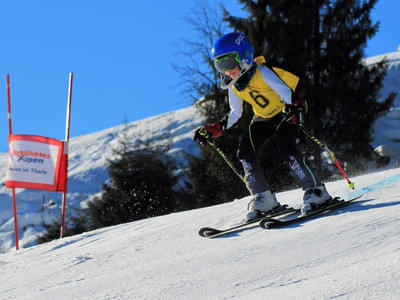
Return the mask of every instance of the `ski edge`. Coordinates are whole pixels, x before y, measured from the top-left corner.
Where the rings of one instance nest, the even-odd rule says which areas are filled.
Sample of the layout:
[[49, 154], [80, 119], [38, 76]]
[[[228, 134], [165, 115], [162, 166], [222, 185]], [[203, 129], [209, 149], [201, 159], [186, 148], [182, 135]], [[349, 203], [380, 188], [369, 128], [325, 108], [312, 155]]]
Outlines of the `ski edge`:
[[362, 194], [350, 199], [346, 200], [339, 198], [339, 202], [331, 204], [305, 215], [301, 215], [295, 218], [285, 221], [273, 218], [266, 218], [260, 221], [260, 227], [264, 229], [270, 229], [277, 228], [297, 223], [303, 220], [327, 213], [328, 213], [338, 208], [344, 207], [351, 204], [360, 198], [365, 195]]
[[237, 231], [242, 229], [247, 226], [260, 222], [265, 219], [267, 218], [271, 218], [276, 217], [287, 214], [296, 213], [300, 211], [300, 209], [299, 208], [287, 207], [287, 209], [276, 213], [264, 216], [251, 220], [247, 222], [243, 223], [223, 229], [219, 229], [210, 227], [204, 227], [199, 230], [199, 235], [203, 237], [212, 238], [217, 237]]

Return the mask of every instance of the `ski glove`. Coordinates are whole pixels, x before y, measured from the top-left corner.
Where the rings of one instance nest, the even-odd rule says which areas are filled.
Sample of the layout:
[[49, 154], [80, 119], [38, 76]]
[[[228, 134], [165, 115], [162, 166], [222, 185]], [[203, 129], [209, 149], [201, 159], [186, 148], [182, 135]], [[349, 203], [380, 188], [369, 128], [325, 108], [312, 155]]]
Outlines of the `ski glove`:
[[214, 138], [219, 137], [222, 135], [223, 129], [221, 122], [217, 122], [212, 125], [204, 125], [195, 131], [194, 140], [199, 142], [200, 144], [204, 146], [210, 138]]
[[286, 104], [282, 112], [288, 116], [286, 119], [289, 123], [294, 125], [298, 125], [301, 127], [303, 126], [306, 112], [307, 112], [307, 104], [306, 100], [296, 100], [291, 104]]

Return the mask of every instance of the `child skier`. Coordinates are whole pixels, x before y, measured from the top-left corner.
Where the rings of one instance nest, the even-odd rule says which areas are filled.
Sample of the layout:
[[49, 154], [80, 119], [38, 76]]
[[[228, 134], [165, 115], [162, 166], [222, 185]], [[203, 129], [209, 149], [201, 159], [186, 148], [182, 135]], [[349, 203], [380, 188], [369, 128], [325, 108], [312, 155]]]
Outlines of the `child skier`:
[[304, 191], [302, 214], [311, 211], [313, 204], [320, 205], [332, 199], [318, 176], [307, 161], [296, 148], [296, 140], [298, 132], [298, 122], [302, 122], [302, 106], [292, 101], [292, 95], [300, 78], [280, 68], [269, 68], [254, 62], [259, 62], [260, 57], [253, 60], [253, 48], [244, 34], [239, 32], [233, 32], [224, 35], [216, 41], [212, 50], [214, 65], [221, 75], [221, 87], [228, 90], [230, 113], [223, 119], [211, 125], [204, 125], [195, 132], [194, 139], [204, 145], [209, 138], [219, 138], [224, 131], [235, 125], [241, 117], [243, 112], [243, 101], [248, 102], [252, 107], [254, 114], [253, 119], [249, 125], [249, 130], [241, 134], [237, 155], [243, 166], [247, 186], [252, 194], [252, 198], [248, 205], [246, 220], [256, 218], [262, 213], [279, 209], [280, 205], [268, 184], [263, 171], [256, 157], [256, 150], [267, 140], [275, 135], [281, 156], [288, 162]]

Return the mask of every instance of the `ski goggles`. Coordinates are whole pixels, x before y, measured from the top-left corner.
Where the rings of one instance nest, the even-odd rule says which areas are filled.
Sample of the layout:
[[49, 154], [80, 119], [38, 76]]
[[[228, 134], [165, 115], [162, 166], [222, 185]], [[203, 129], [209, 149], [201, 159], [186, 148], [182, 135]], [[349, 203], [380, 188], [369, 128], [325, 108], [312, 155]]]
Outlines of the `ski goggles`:
[[240, 64], [240, 59], [238, 54], [237, 53], [233, 53], [214, 59], [214, 65], [217, 70], [222, 73], [226, 72], [225, 71], [233, 69]]

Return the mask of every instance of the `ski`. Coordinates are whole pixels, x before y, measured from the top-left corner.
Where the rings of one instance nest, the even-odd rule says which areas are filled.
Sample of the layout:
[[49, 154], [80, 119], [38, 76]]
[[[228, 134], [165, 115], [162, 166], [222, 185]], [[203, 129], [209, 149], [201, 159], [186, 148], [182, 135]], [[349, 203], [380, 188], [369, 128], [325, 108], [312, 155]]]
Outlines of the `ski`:
[[360, 195], [348, 200], [344, 200], [338, 197], [333, 199], [335, 200], [327, 205], [316, 209], [308, 213], [303, 215], [295, 214], [287, 218], [280, 219], [271, 217], [269, 218], [267, 217], [260, 221], [260, 227], [267, 229], [277, 228], [286, 226], [291, 224], [298, 223], [304, 220], [314, 217], [322, 215], [335, 210], [339, 208], [344, 207], [351, 204], [356, 200], [364, 195]]
[[199, 235], [203, 237], [205, 237], [212, 238], [221, 236], [242, 230], [243, 229], [247, 226], [252, 224], [257, 223], [267, 218], [271, 218], [287, 214], [299, 212], [300, 210], [301, 209], [297, 209], [283, 205], [280, 209], [279, 211], [269, 214], [247, 221], [241, 223], [224, 229], [219, 229], [207, 227], [204, 227], [199, 230]]

